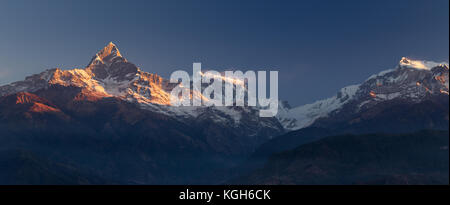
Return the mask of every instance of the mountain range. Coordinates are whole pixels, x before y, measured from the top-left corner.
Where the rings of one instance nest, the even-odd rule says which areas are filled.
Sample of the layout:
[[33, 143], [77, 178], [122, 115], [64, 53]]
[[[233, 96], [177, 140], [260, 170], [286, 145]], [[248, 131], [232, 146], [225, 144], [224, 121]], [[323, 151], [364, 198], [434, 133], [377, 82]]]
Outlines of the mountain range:
[[[210, 184], [223, 183], [233, 178], [250, 183], [268, 183], [267, 177], [259, 177], [260, 169], [272, 165], [273, 160], [266, 163], [269, 158], [280, 153], [299, 149], [329, 136], [337, 136], [350, 146], [352, 137], [345, 134], [388, 133], [396, 136], [400, 133], [415, 132], [423, 129], [434, 130], [448, 130], [449, 110], [449, 68], [448, 63], [439, 63], [402, 58], [397, 67], [372, 76], [362, 83], [343, 88], [333, 97], [310, 104], [292, 108], [285, 102], [280, 102], [277, 117], [261, 118], [257, 107], [175, 107], [170, 104], [170, 92], [176, 85], [156, 74], [145, 72], [123, 57], [114, 42], [109, 44], [96, 53], [86, 67], [67, 70], [55, 68], [27, 77], [22, 81], [0, 86], [0, 152], [5, 153], [0, 160], [0, 165], [8, 168], [0, 171], [0, 184]], [[322, 182], [299, 179], [280, 183]], [[362, 182], [370, 182], [373, 178], [367, 177]], [[258, 176], [246, 178], [238, 176]], [[391, 143], [386, 140], [380, 144]]]

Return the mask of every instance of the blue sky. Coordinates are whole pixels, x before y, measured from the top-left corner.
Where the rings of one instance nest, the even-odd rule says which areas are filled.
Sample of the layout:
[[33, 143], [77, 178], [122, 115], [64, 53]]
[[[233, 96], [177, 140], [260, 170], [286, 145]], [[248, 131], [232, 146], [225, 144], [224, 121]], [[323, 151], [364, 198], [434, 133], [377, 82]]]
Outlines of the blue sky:
[[449, 61], [449, 0], [362, 0], [268, 1], [209, 1], [205, 0], [133, 1], [26, 1], [16, 0], [12, 1], [0, 1], [0, 85], [22, 79], [28, 75], [40, 72], [48, 68], [59, 67], [65, 69], [85, 66], [96, 52], [112, 40], [126, 58], [146, 71], [168, 77], [172, 71], [182, 69], [192, 72], [192, 62], [203, 62], [203, 69], [226, 70], [232, 69], [249, 70], [279, 70], [279, 88], [280, 98], [288, 100], [292, 105], [299, 105], [334, 95], [341, 87], [361, 82], [374, 73], [395, 67], [402, 56], [437, 61]]

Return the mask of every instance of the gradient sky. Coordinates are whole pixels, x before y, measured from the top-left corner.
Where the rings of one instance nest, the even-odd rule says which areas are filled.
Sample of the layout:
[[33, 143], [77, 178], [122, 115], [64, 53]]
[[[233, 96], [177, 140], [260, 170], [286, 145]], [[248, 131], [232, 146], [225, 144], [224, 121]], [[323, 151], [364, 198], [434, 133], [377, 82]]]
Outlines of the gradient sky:
[[402, 56], [420, 59], [449, 62], [449, 0], [378, 0], [356, 1], [344, 0], [284, 1], [211, 1], [207, 0], [137, 1], [19, 1], [0, 1], [0, 85], [23, 79], [27, 75], [38, 73], [48, 68], [59, 67], [65, 69], [86, 66], [92, 56], [112, 40], [119, 48], [123, 56], [144, 70], [168, 77], [175, 70], [182, 69], [192, 73], [192, 62], [203, 62], [203, 69], [226, 70], [232, 69], [249, 70], [279, 70], [279, 98], [288, 100], [291, 105], [300, 105], [334, 95], [341, 87], [362, 82], [372, 74], [395, 67]]

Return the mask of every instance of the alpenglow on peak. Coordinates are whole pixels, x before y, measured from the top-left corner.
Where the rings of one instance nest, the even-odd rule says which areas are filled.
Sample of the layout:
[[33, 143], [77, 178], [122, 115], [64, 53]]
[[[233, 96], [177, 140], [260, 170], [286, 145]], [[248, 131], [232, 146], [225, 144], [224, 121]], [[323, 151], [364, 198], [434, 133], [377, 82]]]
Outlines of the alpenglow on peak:
[[429, 70], [435, 67], [440, 66], [448, 66], [448, 63], [446, 62], [436, 63], [438, 62], [419, 60], [415, 60], [405, 57], [404, 57], [400, 60], [399, 65], [401, 67], [413, 68], [416, 69]]

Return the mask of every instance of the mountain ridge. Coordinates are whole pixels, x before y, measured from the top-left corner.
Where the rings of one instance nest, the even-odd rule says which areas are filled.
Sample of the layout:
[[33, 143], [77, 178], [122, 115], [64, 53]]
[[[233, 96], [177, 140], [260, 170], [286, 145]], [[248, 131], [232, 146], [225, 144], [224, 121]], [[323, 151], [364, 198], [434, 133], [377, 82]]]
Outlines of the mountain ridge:
[[[3, 96], [19, 92], [35, 92], [39, 90], [47, 89], [51, 86], [56, 85], [60, 85], [66, 87], [74, 86], [82, 89], [80, 95], [84, 96], [83, 98], [89, 100], [96, 100], [107, 97], [116, 97], [126, 101], [138, 104], [141, 108], [169, 116], [182, 121], [202, 120], [200, 121], [212, 120], [218, 123], [228, 124], [233, 127], [242, 127], [242, 119], [246, 118], [252, 121], [250, 126], [255, 127], [259, 126], [265, 129], [271, 129], [281, 134], [284, 130], [276, 118], [258, 118], [257, 108], [247, 107], [208, 107], [204, 106], [198, 107], [179, 107], [171, 106], [170, 97], [170, 92], [176, 85], [156, 74], [145, 72], [124, 58], [115, 44], [111, 42], [95, 54], [88, 66], [82, 69], [77, 68], [68, 70], [62, 70], [58, 68], [49, 69], [41, 73], [30, 76], [23, 81], [15, 82], [4, 86], [0, 86], [0, 96]], [[248, 129], [247, 135], [258, 135], [258, 131]], [[205, 114], [214, 116], [210, 117], [205, 118]]]
[[373, 185], [392, 184], [448, 184], [449, 180], [448, 151], [449, 135], [448, 131], [423, 130], [414, 133], [392, 134], [370, 134], [358, 135], [348, 134], [328, 136], [319, 140], [271, 155], [268, 161], [261, 167], [246, 174], [228, 181], [226, 184], [261, 184], [265, 185], [284, 184], [308, 185], [325, 184], [331, 185], [369, 184]]
[[[111, 182], [125, 184], [145, 184], [220, 183], [229, 177], [228, 170], [242, 162], [253, 153], [262, 160], [247, 167], [256, 168], [263, 163], [263, 158], [280, 151], [315, 141], [330, 134], [352, 133], [379, 131], [384, 127], [399, 132], [410, 129], [433, 128], [448, 128], [448, 88], [448, 65], [442, 65], [424, 70], [422, 65], [436, 64], [411, 62], [404, 58], [399, 68], [384, 72], [370, 78], [361, 84], [343, 88], [336, 96], [303, 107], [291, 108], [287, 102], [280, 102], [279, 116], [270, 118], [259, 118], [258, 107], [239, 106], [225, 107], [207, 106], [193, 107], [171, 107], [168, 96], [173, 85], [157, 74], [145, 72], [123, 57], [115, 44], [110, 43], [96, 54], [85, 68], [66, 70], [54, 68], [27, 77], [23, 80], [0, 87], [0, 127], [3, 133], [0, 138], [1, 150], [25, 150], [40, 158], [37, 162], [28, 161], [27, 166], [42, 168], [68, 162], [75, 169], [54, 168], [69, 171], [67, 181], [74, 182], [73, 178], [87, 172], [89, 176], [82, 181], [97, 181], [93, 177], [99, 177], [98, 182]], [[63, 177], [58, 174], [45, 177]], [[12, 162], [7, 158], [5, 167]]]
[[111, 42], [97, 52], [89, 63], [87, 67], [80, 69], [62, 70], [58, 68], [49, 69], [41, 73], [26, 77], [24, 81], [19, 81], [0, 87], [0, 97], [19, 92], [35, 92], [53, 85], [60, 85], [66, 87], [72, 86], [81, 88], [78, 98], [93, 101], [107, 97], [116, 97], [129, 102], [135, 103], [144, 109], [173, 117], [178, 120], [185, 121], [195, 120], [204, 122], [210, 120], [236, 128], [242, 126], [243, 119], [251, 119], [254, 128], [248, 130], [247, 135], [259, 135], [255, 128], [259, 126], [264, 128], [271, 129], [279, 133], [296, 130], [310, 126], [321, 126], [320, 122], [338, 118], [339, 113], [350, 112], [356, 114], [370, 109], [380, 103], [394, 101], [404, 101], [408, 103], [419, 103], [440, 95], [448, 96], [449, 88], [448, 74], [449, 70], [449, 64], [415, 60], [403, 57], [396, 68], [387, 70], [371, 76], [361, 84], [353, 85], [342, 88], [335, 96], [309, 104], [292, 108], [287, 103], [280, 101], [277, 117], [273, 118], [260, 118], [255, 114], [259, 107], [182, 107], [171, 106], [170, 99], [170, 92], [176, 85], [156, 74], [145, 72], [124, 58], [115, 44]]

